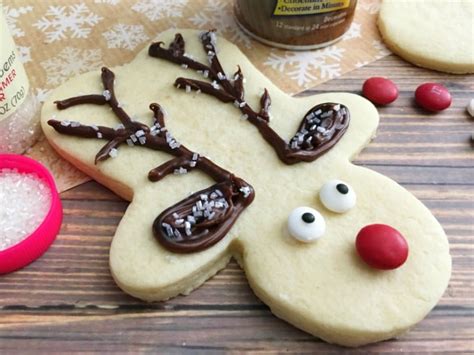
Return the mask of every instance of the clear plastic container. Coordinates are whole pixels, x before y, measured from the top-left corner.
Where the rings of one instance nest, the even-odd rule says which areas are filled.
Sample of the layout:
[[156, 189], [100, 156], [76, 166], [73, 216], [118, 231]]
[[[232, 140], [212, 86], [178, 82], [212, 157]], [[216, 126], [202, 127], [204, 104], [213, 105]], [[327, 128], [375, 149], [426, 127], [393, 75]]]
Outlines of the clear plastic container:
[[41, 131], [39, 121], [40, 104], [30, 88], [29, 81], [16, 49], [16, 47], [8, 28], [6, 21], [3, 14], [3, 7], [0, 3], [0, 153], [22, 153], [32, 145], [37, 139]]

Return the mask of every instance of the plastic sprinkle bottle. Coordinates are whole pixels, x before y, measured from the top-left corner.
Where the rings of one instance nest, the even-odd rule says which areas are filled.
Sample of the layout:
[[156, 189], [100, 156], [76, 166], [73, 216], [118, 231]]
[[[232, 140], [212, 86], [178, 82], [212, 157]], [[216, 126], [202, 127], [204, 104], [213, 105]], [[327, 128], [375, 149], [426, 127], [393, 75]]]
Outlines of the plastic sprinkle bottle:
[[35, 142], [40, 132], [39, 115], [40, 105], [30, 89], [29, 81], [16, 49], [15, 44], [10, 33], [5, 19], [3, 15], [3, 7], [0, 2], [0, 153], [22, 153]]

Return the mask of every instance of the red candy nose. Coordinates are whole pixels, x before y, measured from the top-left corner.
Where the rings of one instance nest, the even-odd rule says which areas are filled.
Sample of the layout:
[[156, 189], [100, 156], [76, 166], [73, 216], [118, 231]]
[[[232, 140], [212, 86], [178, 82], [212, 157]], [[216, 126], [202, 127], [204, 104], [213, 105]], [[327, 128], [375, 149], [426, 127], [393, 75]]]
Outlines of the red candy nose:
[[385, 270], [395, 269], [404, 264], [408, 256], [408, 245], [405, 239], [399, 231], [387, 225], [381, 224], [373, 224], [363, 227], [359, 232], [356, 239], [356, 250], [365, 263], [374, 268]]

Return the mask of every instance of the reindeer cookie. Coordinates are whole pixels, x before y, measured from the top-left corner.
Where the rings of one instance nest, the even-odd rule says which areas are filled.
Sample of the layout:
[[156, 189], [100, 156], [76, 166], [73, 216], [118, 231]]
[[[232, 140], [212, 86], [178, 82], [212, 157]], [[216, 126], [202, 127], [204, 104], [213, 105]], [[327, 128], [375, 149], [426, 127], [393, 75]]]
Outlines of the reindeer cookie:
[[243, 268], [254, 292], [277, 316], [326, 341], [348, 346], [356, 346], [397, 336], [421, 320], [435, 305], [445, 290], [450, 276], [451, 264], [447, 239], [440, 225], [425, 206], [395, 182], [373, 171], [353, 165], [349, 161], [373, 138], [378, 122], [377, 110], [357, 94], [335, 93], [296, 98], [286, 95], [261, 74], [235, 46], [211, 32], [200, 34], [191, 30], [171, 30], [160, 34], [160, 41], [138, 54], [134, 61], [124, 66], [92, 72], [73, 78], [54, 91], [42, 111], [42, 125], [48, 140], [61, 155], [100, 182], [131, 202], [118, 227], [111, 246], [110, 265], [113, 278], [125, 292], [147, 301], [165, 300], [180, 294], [188, 294], [225, 266], [233, 256]]

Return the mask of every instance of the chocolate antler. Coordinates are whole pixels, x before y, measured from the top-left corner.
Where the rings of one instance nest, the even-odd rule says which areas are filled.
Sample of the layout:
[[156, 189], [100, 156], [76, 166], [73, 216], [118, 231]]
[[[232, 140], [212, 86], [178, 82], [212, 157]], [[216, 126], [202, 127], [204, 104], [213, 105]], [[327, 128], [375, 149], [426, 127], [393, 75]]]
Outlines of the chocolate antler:
[[348, 109], [341, 104], [333, 103], [326, 103], [315, 106], [306, 114], [297, 132], [288, 143], [277, 134], [269, 125], [271, 100], [266, 88], [260, 99], [260, 108], [258, 112], [252, 109], [244, 100], [244, 77], [240, 66], [231, 79], [226, 75], [219, 61], [216, 50], [216, 32], [212, 30], [201, 34], [200, 38], [208, 57], [209, 65], [198, 62], [185, 53], [185, 42], [181, 34], [176, 34], [168, 49], [163, 47], [163, 42], [153, 43], [149, 49], [149, 56], [160, 58], [180, 65], [185, 69], [189, 68], [196, 70], [206, 78], [210, 79], [211, 83], [203, 81], [180, 77], [176, 79], [175, 84], [177, 88], [183, 89], [189, 92], [193, 90], [211, 95], [225, 103], [233, 102], [236, 107], [242, 112], [242, 118], [246, 119], [258, 129], [262, 136], [275, 150], [279, 158], [286, 164], [293, 164], [302, 161], [313, 161], [323, 154], [338, 142], [347, 129], [350, 119]]
[[[160, 105], [153, 103], [149, 106], [153, 114], [153, 123], [150, 127], [140, 122], [132, 120], [117, 100], [114, 91], [114, 72], [104, 67], [102, 71], [102, 80], [104, 88], [102, 95], [85, 95], [54, 102], [58, 109], [62, 110], [77, 105], [85, 104], [108, 105], [122, 123], [116, 128], [92, 125], [83, 125], [78, 122], [50, 120], [47, 123], [60, 133], [87, 138], [103, 139], [108, 141], [99, 151], [95, 158], [95, 163], [117, 155], [119, 146], [125, 142], [130, 146], [140, 146], [172, 154], [174, 158], [151, 170], [148, 175], [149, 181], [158, 181], [170, 174], [182, 174], [194, 169], [199, 169], [214, 179], [216, 184], [191, 196], [162, 212], [154, 221], [153, 230], [159, 242], [168, 249], [176, 252], [185, 253], [203, 250], [216, 243], [223, 238], [243, 210], [254, 200], [254, 189], [243, 180], [215, 164], [210, 160], [190, 150], [175, 140], [165, 126], [164, 115]], [[179, 52], [179, 44], [175, 44], [175, 51]]]

